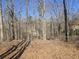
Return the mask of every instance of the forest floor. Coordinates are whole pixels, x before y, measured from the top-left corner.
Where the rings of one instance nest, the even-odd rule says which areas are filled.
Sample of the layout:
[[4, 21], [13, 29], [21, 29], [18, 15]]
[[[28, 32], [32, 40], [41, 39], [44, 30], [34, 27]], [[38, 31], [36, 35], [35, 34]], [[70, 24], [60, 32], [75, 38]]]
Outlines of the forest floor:
[[[79, 59], [79, 50], [77, 49], [76, 48], [73, 44], [70, 44], [62, 41], [54, 40], [33, 40], [31, 43], [26, 49], [20, 58], [21, 59]], [[20, 40], [14, 40], [10, 42], [4, 42], [0, 43], [0, 54], [1, 54], [11, 47], [12, 45], [16, 45], [20, 42], [22, 41]]]
[[16, 45], [20, 42], [22, 41], [20, 40], [15, 40], [8, 42], [9, 41], [1, 42], [0, 45], [0, 54], [2, 54], [3, 53], [14, 45]]
[[31, 43], [26, 49], [20, 58], [21, 59], [79, 59], [79, 50], [78, 50], [71, 44], [66, 43], [66, 42], [54, 40], [33, 40]]

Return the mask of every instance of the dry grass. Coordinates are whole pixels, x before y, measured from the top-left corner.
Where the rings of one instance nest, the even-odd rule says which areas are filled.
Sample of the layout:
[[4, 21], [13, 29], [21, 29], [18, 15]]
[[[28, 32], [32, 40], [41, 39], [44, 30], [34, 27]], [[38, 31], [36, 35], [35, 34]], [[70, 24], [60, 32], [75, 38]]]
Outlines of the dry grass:
[[31, 45], [28, 47], [22, 55], [20, 59], [79, 59], [79, 50], [76, 50], [76, 48], [73, 48], [75, 47], [70, 44], [69, 44], [62, 42], [58, 41], [54, 40], [56, 41], [53, 40], [49, 41], [45, 40], [47, 41], [43, 40], [36, 40], [32, 41]]

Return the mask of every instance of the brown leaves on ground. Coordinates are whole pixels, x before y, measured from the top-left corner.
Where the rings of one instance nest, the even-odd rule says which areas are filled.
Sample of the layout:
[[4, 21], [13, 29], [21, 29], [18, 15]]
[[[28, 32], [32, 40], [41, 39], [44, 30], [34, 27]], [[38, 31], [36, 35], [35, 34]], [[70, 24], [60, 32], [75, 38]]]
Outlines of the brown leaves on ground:
[[9, 49], [12, 45], [16, 45], [20, 42], [22, 41], [20, 40], [12, 40], [14, 41], [6, 42], [8, 41], [2, 42], [0, 44], [0, 54], [4, 53], [5, 51]]
[[55, 40], [49, 40], [51, 41], [45, 40], [34, 40], [34, 42], [33, 40], [28, 48], [26, 48], [26, 49], [22, 55], [20, 59], [79, 59], [79, 50], [75, 50], [77, 49], [70, 44], [67, 44], [67, 43]]

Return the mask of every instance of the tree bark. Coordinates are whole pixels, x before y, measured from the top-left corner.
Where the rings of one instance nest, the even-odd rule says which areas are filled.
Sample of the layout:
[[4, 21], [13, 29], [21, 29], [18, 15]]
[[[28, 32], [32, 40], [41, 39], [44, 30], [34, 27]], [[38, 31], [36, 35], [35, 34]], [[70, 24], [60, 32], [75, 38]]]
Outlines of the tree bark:
[[2, 9], [2, 0], [1, 0], [0, 9], [0, 42], [3, 41], [3, 20]]
[[65, 0], [63, 0], [63, 2], [64, 12], [65, 24], [65, 41], [68, 42], [68, 38], [67, 31], [68, 33], [67, 26], [67, 12]]
[[28, 16], [29, 4], [29, 0], [26, 0], [26, 13], [27, 17], [26, 26], [26, 34], [28, 41], [29, 39], [29, 34], [30, 36], [29, 29], [29, 21]]
[[39, 14], [42, 19], [40, 20], [44, 20], [42, 22], [43, 27], [42, 25], [42, 32], [43, 40], [46, 40], [46, 22], [44, 18], [45, 8], [45, 0], [39, 0]]

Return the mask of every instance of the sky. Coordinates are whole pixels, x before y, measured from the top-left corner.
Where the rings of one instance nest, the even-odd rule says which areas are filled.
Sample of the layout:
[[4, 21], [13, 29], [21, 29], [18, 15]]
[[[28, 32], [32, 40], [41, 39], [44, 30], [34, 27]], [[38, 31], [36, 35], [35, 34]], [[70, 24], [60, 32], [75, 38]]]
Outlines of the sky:
[[[54, 17], [59, 15], [59, 12], [62, 13], [63, 11], [62, 9], [63, 9], [63, 6], [61, 6], [62, 5], [62, 2], [63, 0], [45, 0], [46, 12], [45, 12], [45, 17], [50, 17], [53, 16]], [[68, 13], [69, 15], [71, 15], [71, 16], [75, 14], [78, 14], [78, 11], [79, 11], [79, 0], [66, 0], [66, 7], [67, 7]], [[19, 17], [19, 14], [18, 14], [21, 9], [22, 12], [21, 12], [21, 15], [23, 18], [26, 18], [26, 0], [14, 0], [15, 3], [14, 4], [15, 4], [15, 9], [16, 11], [15, 11], [16, 15]], [[32, 17], [38, 17], [39, 16], [39, 12], [38, 12], [38, 0], [29, 0], [29, 11], [28, 12], [29, 13], [29, 16], [32, 16]], [[7, 0], [2, 0], [2, 9], [3, 9], [3, 13], [5, 15], [5, 10], [6, 10], [6, 2]], [[49, 8], [50, 5], [49, 4], [52, 3], [52, 9]], [[56, 6], [59, 6], [59, 9], [58, 10]], [[54, 11], [56, 11], [54, 12]], [[56, 12], [56, 13], [55, 13]], [[50, 14], [51, 13], [51, 14]]]

